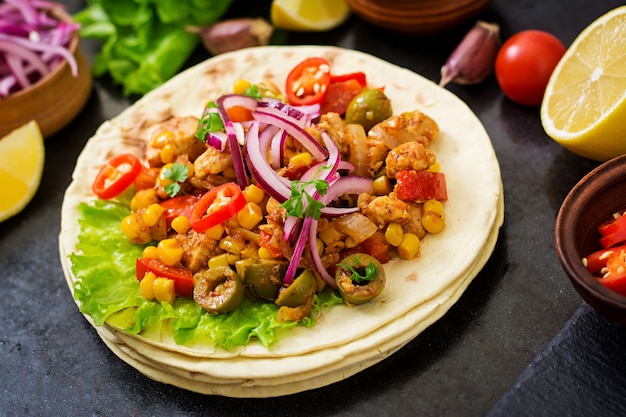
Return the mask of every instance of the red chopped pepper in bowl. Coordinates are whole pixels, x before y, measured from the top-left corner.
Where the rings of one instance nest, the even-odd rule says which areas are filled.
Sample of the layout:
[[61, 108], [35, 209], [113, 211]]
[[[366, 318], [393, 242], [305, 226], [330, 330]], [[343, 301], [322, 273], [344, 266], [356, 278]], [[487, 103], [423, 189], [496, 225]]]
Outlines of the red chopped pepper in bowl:
[[[555, 248], [559, 260], [573, 286], [585, 301], [606, 317], [621, 324], [626, 324], [626, 274], [625, 253], [620, 252], [626, 247], [619, 237], [623, 220], [612, 221], [614, 214], [626, 210], [626, 155], [622, 155], [606, 162], [585, 175], [572, 189], [563, 201], [557, 216], [555, 226]], [[602, 245], [611, 245], [610, 249]]]

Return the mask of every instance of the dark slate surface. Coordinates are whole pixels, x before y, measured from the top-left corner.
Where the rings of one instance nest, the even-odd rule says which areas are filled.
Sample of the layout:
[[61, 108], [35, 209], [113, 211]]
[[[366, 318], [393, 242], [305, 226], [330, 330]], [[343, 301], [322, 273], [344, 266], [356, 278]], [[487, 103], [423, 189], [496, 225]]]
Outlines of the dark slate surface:
[[[502, 96], [493, 76], [480, 85], [471, 87], [449, 86], [480, 118], [489, 133], [501, 165], [505, 194], [505, 222], [493, 255], [458, 303], [440, 320], [391, 357], [349, 379], [324, 388], [285, 397], [266, 399], [232, 399], [199, 395], [149, 380], [111, 353], [76, 308], [66, 284], [57, 254], [61, 202], [77, 157], [85, 143], [100, 124], [133, 103], [106, 79], [96, 80], [94, 91], [84, 110], [72, 124], [46, 143], [47, 159], [41, 187], [31, 204], [21, 214], [0, 225], [0, 416], [249, 416], [299, 415], [304, 416], [485, 416], [566, 415], [571, 416], [620, 415], [620, 405], [626, 404], [624, 386], [626, 342], [623, 328], [607, 322], [583, 304], [558, 264], [553, 247], [554, 218], [567, 191], [597, 163], [577, 157], [547, 138], [539, 122], [538, 109], [518, 106]], [[275, 44], [326, 44], [361, 50], [408, 68], [438, 82], [440, 68], [470, 25], [433, 38], [412, 39], [373, 27], [353, 16], [345, 26], [325, 34], [275, 34]], [[618, 0], [583, 1], [495, 0], [480, 18], [500, 22], [504, 38], [520, 30], [532, 28], [550, 30], [568, 45], [590, 21], [620, 4]], [[269, 2], [235, 0], [232, 13], [241, 14], [267, 10]], [[80, 10], [85, 1], [66, 1], [71, 11]], [[96, 45], [86, 40], [85, 50], [92, 58]], [[188, 64], [205, 59], [208, 55], [200, 50]]]

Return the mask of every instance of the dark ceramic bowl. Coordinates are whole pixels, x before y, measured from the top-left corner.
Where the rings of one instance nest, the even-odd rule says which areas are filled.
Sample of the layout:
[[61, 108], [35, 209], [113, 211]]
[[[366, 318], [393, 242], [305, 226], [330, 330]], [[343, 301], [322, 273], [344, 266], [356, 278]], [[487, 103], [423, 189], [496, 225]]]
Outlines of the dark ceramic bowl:
[[600, 224], [612, 217], [613, 213], [626, 209], [626, 154], [608, 161], [596, 168], [580, 180], [573, 188], [564, 200], [557, 216], [555, 228], [555, 248], [560, 262], [574, 287], [585, 301], [599, 312], [613, 321], [626, 325], [626, 297], [607, 288], [596, 280], [582, 264], [582, 258], [601, 248], [598, 243], [599, 235], [597, 228]]

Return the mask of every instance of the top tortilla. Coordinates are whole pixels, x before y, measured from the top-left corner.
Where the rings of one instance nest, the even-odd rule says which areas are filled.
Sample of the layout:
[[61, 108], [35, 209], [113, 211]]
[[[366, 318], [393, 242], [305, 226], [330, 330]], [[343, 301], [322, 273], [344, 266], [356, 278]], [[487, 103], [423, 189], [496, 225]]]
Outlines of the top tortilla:
[[[206, 102], [231, 91], [234, 82], [241, 78], [253, 82], [271, 80], [282, 89], [288, 70], [307, 57], [322, 56], [329, 60], [334, 73], [349, 73], [356, 69], [365, 71], [371, 86], [384, 86], [386, 95], [392, 100], [394, 114], [418, 109], [433, 118], [440, 127], [439, 137], [430, 146], [446, 176], [448, 199], [445, 204], [446, 229], [438, 235], [428, 235], [422, 242], [420, 258], [409, 261], [395, 259], [384, 265], [388, 283], [383, 293], [372, 302], [358, 307], [334, 306], [326, 311], [313, 328], [296, 327], [268, 349], [256, 341], [229, 351], [205, 345], [178, 346], [166, 332], [127, 336], [126, 343], [135, 343], [136, 349], [155, 349], [163, 351], [165, 356], [179, 354], [199, 360], [204, 358], [234, 365], [232, 358], [271, 359], [325, 352], [365, 340], [364, 351], [370, 351], [385, 342], [377, 337], [377, 331], [387, 341], [398, 339], [396, 348], [407, 341], [405, 334], [415, 335], [415, 321], [397, 319], [422, 306], [421, 320], [440, 316], [441, 297], [450, 289], [465, 288], [491, 254], [494, 239], [502, 222], [502, 186], [499, 166], [489, 138], [481, 123], [469, 108], [453, 94], [413, 72], [360, 52], [333, 47], [309, 46], [288, 47], [273, 46], [247, 49], [218, 56], [197, 65], [173, 78], [162, 86], [146, 95], [115, 118], [102, 124], [80, 155], [63, 203], [60, 239], [60, 253], [68, 284], [72, 290], [74, 281], [68, 256], [75, 250], [78, 235], [77, 208], [79, 202], [93, 200], [91, 184], [99, 169], [108, 159], [121, 152], [130, 152], [142, 157], [145, 133], [155, 125], [173, 116], [200, 116]], [[456, 291], [445, 299], [446, 311], [463, 293]], [[280, 367], [264, 370], [264, 375], [279, 375], [288, 369]], [[313, 363], [308, 365], [308, 371], [322, 365]]]

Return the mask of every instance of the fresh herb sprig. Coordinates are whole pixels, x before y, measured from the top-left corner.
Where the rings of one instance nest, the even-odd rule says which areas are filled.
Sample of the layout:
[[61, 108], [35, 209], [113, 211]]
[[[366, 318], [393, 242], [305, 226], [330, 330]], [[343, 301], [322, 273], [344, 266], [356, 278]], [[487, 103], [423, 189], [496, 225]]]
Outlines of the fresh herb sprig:
[[195, 135], [198, 140], [205, 142], [207, 135], [211, 132], [222, 131], [225, 127], [222, 119], [218, 112], [209, 110], [219, 107], [215, 102], [209, 102], [206, 106], [205, 110], [202, 116], [198, 121], [197, 129]]
[[178, 162], [174, 162], [171, 166], [163, 171], [163, 177], [173, 182], [164, 187], [166, 193], [171, 197], [175, 197], [181, 190], [181, 184], [187, 180], [189, 173], [189, 168], [186, 164], [182, 164]]
[[325, 195], [329, 186], [328, 181], [320, 179], [316, 179], [308, 181], [291, 181], [291, 197], [279, 206], [286, 209], [289, 216], [294, 216], [299, 218], [310, 217], [318, 221], [321, 216], [321, 211], [324, 207], [324, 204], [316, 199], [305, 190], [308, 186], [312, 185], [321, 196]]
[[[364, 281], [371, 281], [375, 279], [378, 275], [378, 269], [375, 264], [371, 262], [367, 265], [364, 268], [365, 275], [361, 275], [361, 273], [351, 265], [342, 262], [336, 265], [339, 267], [343, 267], [352, 273], [351, 277], [350, 277], [352, 281], [358, 284]], [[361, 260], [356, 255], [354, 258], [356, 264], [359, 265]], [[363, 269], [360, 266], [359, 269]]]

